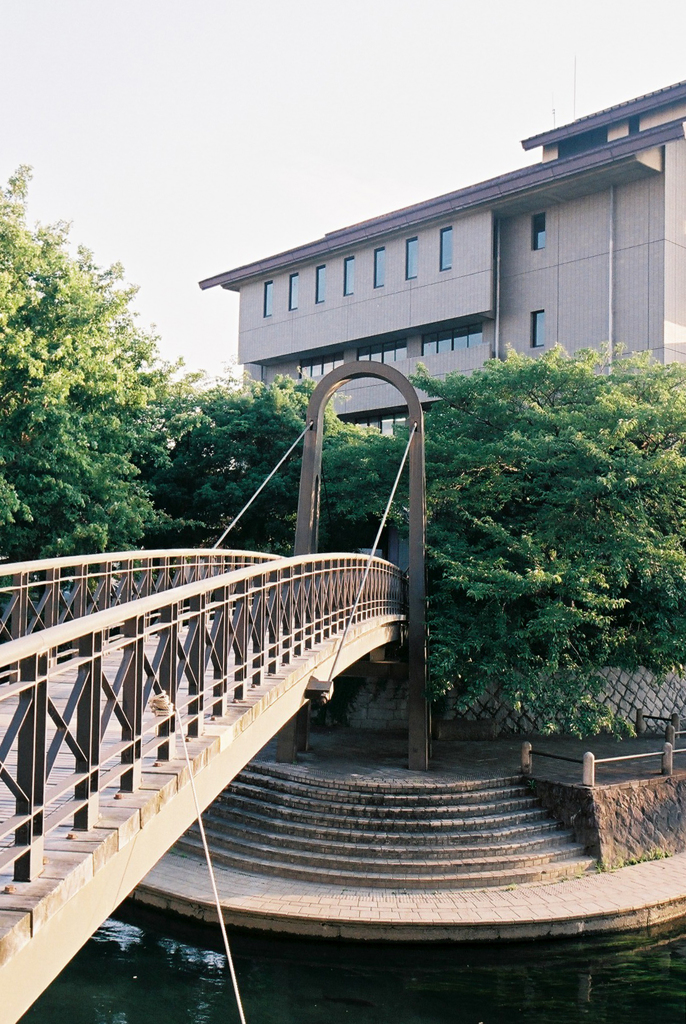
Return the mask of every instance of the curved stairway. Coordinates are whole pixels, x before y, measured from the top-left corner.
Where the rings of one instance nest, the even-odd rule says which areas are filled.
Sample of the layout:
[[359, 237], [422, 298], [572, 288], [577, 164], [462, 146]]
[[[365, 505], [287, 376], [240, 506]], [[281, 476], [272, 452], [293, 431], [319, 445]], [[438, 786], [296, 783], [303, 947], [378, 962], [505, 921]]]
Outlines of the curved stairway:
[[[573, 877], [595, 865], [569, 832], [551, 818], [520, 778], [450, 782], [411, 782], [347, 781], [302, 775], [286, 766], [252, 762], [202, 816], [214, 861], [236, 870], [343, 886], [424, 889], [500, 886]], [[203, 855], [197, 826], [188, 831], [174, 847], [178, 852]]]

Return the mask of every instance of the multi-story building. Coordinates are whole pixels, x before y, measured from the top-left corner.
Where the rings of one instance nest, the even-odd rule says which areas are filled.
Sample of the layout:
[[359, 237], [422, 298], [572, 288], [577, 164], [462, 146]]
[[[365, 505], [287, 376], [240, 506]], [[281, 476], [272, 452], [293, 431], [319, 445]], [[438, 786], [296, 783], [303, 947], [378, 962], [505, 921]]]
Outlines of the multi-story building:
[[[570, 351], [609, 345], [611, 351], [650, 351], [659, 362], [683, 361], [686, 354], [686, 85], [685, 81], [522, 141], [525, 151], [541, 147], [541, 162], [481, 183], [325, 235], [322, 239], [201, 281], [201, 289], [217, 286], [240, 292], [239, 359], [254, 377], [270, 382], [277, 374], [318, 377], [345, 360], [367, 359], [391, 362], [408, 375], [421, 360], [435, 376], [454, 370], [468, 372], [510, 348], [535, 355], [558, 343]], [[389, 427], [399, 410], [397, 393], [390, 386], [362, 380], [348, 384], [337, 408], [345, 417]]]

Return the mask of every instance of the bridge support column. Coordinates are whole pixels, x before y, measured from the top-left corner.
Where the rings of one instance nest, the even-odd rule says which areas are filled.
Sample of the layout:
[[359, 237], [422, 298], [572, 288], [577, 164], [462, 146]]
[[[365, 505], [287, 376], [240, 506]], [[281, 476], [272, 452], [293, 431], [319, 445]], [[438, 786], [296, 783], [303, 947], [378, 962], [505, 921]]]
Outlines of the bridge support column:
[[310, 705], [308, 701], [277, 734], [276, 762], [294, 764], [297, 760], [297, 752], [306, 752], [309, 748]]

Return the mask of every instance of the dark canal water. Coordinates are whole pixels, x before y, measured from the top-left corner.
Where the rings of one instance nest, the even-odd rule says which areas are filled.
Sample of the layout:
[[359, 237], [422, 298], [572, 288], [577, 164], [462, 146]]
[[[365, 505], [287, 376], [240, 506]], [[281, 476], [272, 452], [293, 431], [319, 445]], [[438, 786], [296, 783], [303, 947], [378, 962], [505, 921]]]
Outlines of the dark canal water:
[[[680, 931], [614, 940], [502, 946], [374, 948], [233, 937], [233, 946], [248, 1024], [460, 1024], [510, 1024], [521, 1020], [537, 1024], [684, 1024], [686, 1020], [686, 925], [682, 922]], [[177, 931], [169, 923], [147, 918], [144, 927], [120, 919], [107, 922], [22, 1020], [22, 1024], [234, 1024], [238, 1019], [223, 957], [213, 945], [214, 933]]]

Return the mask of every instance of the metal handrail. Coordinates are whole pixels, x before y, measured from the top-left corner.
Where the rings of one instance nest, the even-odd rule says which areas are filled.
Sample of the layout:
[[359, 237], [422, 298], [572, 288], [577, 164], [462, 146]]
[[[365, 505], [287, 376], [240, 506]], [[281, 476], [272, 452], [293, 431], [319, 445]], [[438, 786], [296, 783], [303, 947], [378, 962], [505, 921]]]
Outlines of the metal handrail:
[[[145, 758], [165, 761], [175, 756], [175, 736], [180, 728], [190, 736], [200, 736], [209, 717], [224, 717], [229, 705], [247, 701], [251, 690], [264, 684], [310, 650], [343, 634], [369, 558], [345, 553], [281, 558], [203, 579], [78, 618], [7, 642], [0, 647], [0, 712], [8, 726], [0, 740], [0, 869], [13, 864], [16, 880], [31, 880], [41, 871], [45, 831], [68, 823], [77, 830], [92, 828], [98, 816], [100, 792], [114, 785], [129, 793], [139, 787]], [[398, 567], [375, 557], [354, 621], [403, 622], [407, 615], [407, 579]], [[153, 694], [166, 693], [175, 711], [157, 719], [148, 708]]]
[[249, 551], [179, 548], [102, 553], [0, 564], [0, 643], [126, 602], [130, 600], [245, 566], [273, 560], [279, 556]]

